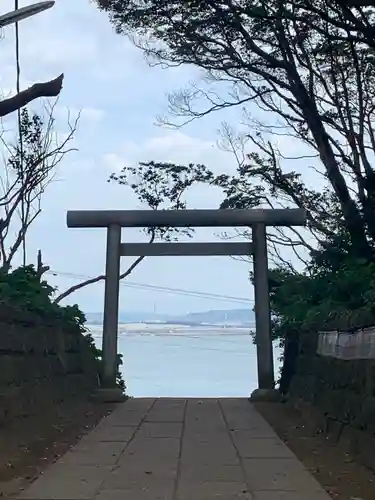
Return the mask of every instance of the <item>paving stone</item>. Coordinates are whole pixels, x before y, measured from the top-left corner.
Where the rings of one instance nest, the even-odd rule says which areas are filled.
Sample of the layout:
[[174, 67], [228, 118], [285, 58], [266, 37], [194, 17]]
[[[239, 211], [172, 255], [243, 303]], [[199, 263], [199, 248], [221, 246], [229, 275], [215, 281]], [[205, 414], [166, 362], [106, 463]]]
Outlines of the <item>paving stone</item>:
[[138, 427], [142, 421], [145, 417], [146, 413], [142, 413], [130, 411], [126, 412], [119, 414], [114, 413], [102, 420], [98, 427], [103, 427], [108, 428], [114, 426], [126, 427], [131, 426]]
[[173, 492], [177, 474], [177, 470], [167, 470], [154, 472], [150, 470], [142, 471], [135, 473], [134, 470], [129, 471], [124, 466], [110, 473], [102, 485], [102, 489], [113, 490], [125, 489], [128, 490], [139, 491], [140, 487], [145, 487], [149, 489], [153, 489], [155, 493], [166, 494]]
[[228, 454], [221, 453], [220, 450], [215, 450], [214, 446], [212, 449], [205, 451], [201, 451], [198, 455], [193, 452], [185, 453], [183, 451], [181, 458], [181, 463], [186, 467], [201, 467], [207, 465], [214, 464], [215, 466], [230, 465], [239, 465], [239, 460], [236, 455]]
[[143, 437], [158, 438], [180, 438], [182, 434], [182, 422], [180, 423], [172, 422], [168, 423], [162, 422], [146, 422], [142, 425], [138, 434]]
[[211, 414], [218, 418], [222, 419], [222, 413], [217, 399], [206, 400], [192, 399], [187, 401], [186, 411], [187, 419], [191, 416], [197, 417], [206, 415]]
[[182, 422], [184, 418], [185, 409], [186, 403], [186, 399], [158, 399], [154, 405], [147, 415], [146, 420], [148, 422]]
[[261, 490], [300, 491], [311, 491], [309, 492], [321, 491], [321, 487], [318, 483], [306, 470], [298, 460], [294, 458], [290, 459], [286, 458], [272, 459], [247, 459], [243, 460], [244, 469], [250, 486], [254, 492]]
[[221, 436], [225, 439], [228, 439], [229, 437], [227, 428], [224, 423], [216, 424], [212, 422], [211, 425], [207, 421], [201, 422], [200, 421], [192, 423], [191, 421], [186, 421], [184, 431], [184, 436], [188, 436], [192, 438], [195, 436], [199, 439], [202, 439], [203, 436], [213, 439], [216, 437]]
[[146, 416], [147, 412], [141, 412], [129, 410], [130, 411], [125, 411], [117, 413], [115, 412], [110, 415], [101, 421], [98, 427], [103, 427], [107, 428], [113, 426], [133, 426], [138, 427]]
[[198, 444], [203, 443], [215, 443], [218, 438], [227, 445], [232, 444], [230, 437], [228, 434], [217, 433], [209, 431], [199, 430], [193, 430], [195, 431], [188, 430], [184, 430], [184, 443], [188, 443], [193, 442]]
[[212, 400], [207, 404], [194, 401], [193, 402], [189, 400], [187, 405], [186, 414], [186, 425], [188, 426], [197, 423], [208, 427], [213, 426], [221, 425], [225, 428], [225, 421], [223, 417], [222, 412], [217, 400]]
[[208, 408], [212, 406], [217, 406], [219, 400], [216, 398], [204, 398], [195, 397], [191, 398], [188, 398], [187, 400], [189, 407], [200, 406], [204, 408]]
[[264, 419], [260, 413], [255, 409], [253, 405], [249, 403], [245, 398], [245, 400], [237, 399], [239, 400], [221, 399], [220, 404], [221, 410], [227, 423], [232, 423], [236, 421], [247, 424], [244, 430], [249, 426], [258, 425], [265, 425], [270, 427], [268, 423]]
[[246, 398], [221, 398], [219, 401], [221, 406], [225, 409], [229, 408], [233, 411], [234, 411], [238, 412], [242, 410], [249, 410], [247, 411], [253, 410], [255, 411], [253, 404]]
[[254, 500], [332, 500], [330, 496], [324, 490], [312, 492], [310, 491], [262, 491], [256, 492], [254, 496]]
[[117, 406], [116, 410], [102, 420], [99, 425], [107, 427], [112, 426], [138, 426], [148, 413], [155, 403], [155, 399], [150, 399], [129, 399], [128, 401]]
[[177, 467], [178, 460], [176, 456], [159, 456], [155, 453], [146, 455], [143, 453], [135, 453], [131, 455], [122, 455], [116, 465], [116, 466], [133, 468], [136, 470], [169, 470], [176, 469]]
[[148, 457], [143, 454], [138, 454], [130, 457], [126, 460], [119, 461], [119, 463], [114, 466], [113, 471], [120, 469], [129, 471], [130, 474], [142, 474], [147, 472], [151, 472], [156, 475], [156, 474], [160, 474], [172, 472], [177, 472], [178, 466], [178, 461], [174, 459], [167, 461]]
[[115, 410], [116, 412], [129, 411], [129, 410], [134, 411], [147, 412], [158, 400], [157, 398], [130, 398], [124, 403], [119, 404]]
[[101, 466], [68, 466], [64, 464], [54, 464], [28, 488], [17, 498], [32, 500], [81, 500], [92, 499], [99, 489], [104, 480], [111, 471], [111, 467]]
[[250, 430], [254, 428], [271, 428], [248, 400], [244, 399], [232, 400], [234, 399], [221, 399], [220, 404], [226, 421], [230, 429], [246, 430]]
[[228, 420], [228, 426], [231, 431], [247, 431], [256, 433], [257, 431], [266, 435], [260, 437], [267, 437], [276, 436], [275, 432], [269, 424], [263, 420], [259, 420], [256, 416], [256, 418], [247, 419], [246, 423], [244, 418], [242, 423], [237, 421], [236, 423], [236, 419], [232, 419], [232, 423]]
[[74, 448], [61, 457], [58, 462], [63, 464], [88, 465], [114, 465], [118, 460], [121, 454], [124, 450], [126, 446], [126, 443], [110, 442], [98, 442], [100, 443], [93, 442], [91, 446], [84, 445], [79, 444], [76, 448]]
[[146, 457], [156, 457], [160, 460], [168, 460], [173, 459], [177, 460], [180, 452], [180, 439], [172, 438], [149, 438], [141, 436], [136, 436], [129, 444], [122, 455], [121, 459], [127, 460], [127, 457], [134, 455], [142, 455]]
[[243, 414], [247, 413], [248, 415], [255, 414], [260, 415], [253, 404], [249, 400], [248, 398], [222, 398], [218, 400], [220, 405], [224, 412], [239, 414]]
[[180, 472], [180, 478], [179, 480], [181, 484], [187, 482], [191, 484], [195, 482], [225, 482], [244, 482], [244, 477], [240, 465], [222, 465], [216, 466], [212, 464], [199, 467], [187, 467], [182, 465]]
[[248, 430], [265, 429], [268, 427], [268, 430], [271, 431], [271, 429], [266, 422], [260, 420], [256, 417], [252, 418], [249, 416], [245, 416], [237, 415], [232, 417], [228, 417], [226, 421], [229, 429], [232, 430], [244, 430], [244, 431]]
[[102, 426], [96, 428], [88, 434], [80, 441], [83, 446], [90, 446], [90, 442], [128, 442], [134, 435], [137, 429], [137, 426]]
[[128, 442], [114, 441], [115, 442], [109, 441], [88, 440], [83, 439], [70, 449], [69, 453], [76, 453], [89, 452], [97, 454], [97, 453], [110, 454], [115, 453], [119, 454], [128, 446]]
[[177, 491], [176, 500], [216, 500], [220, 499], [225, 500], [254, 500], [252, 493], [247, 488], [245, 484], [240, 482], [205, 482], [201, 483], [192, 483], [184, 485], [179, 485]]
[[257, 458], [261, 459], [266, 458], [295, 458], [295, 456], [287, 446], [278, 438], [254, 438], [244, 433], [239, 433], [234, 436], [234, 441], [241, 458]]
[[185, 457], [181, 459], [181, 463], [186, 467], [198, 467], [200, 468], [211, 464], [217, 467], [222, 466], [228, 465], [235, 466], [239, 465], [239, 461], [237, 459], [229, 458], [213, 457], [211, 453], [211, 455], [207, 454], [196, 458], [190, 457]]
[[200, 419], [193, 420], [191, 417], [190, 420], [186, 420], [185, 427], [185, 432], [196, 432], [201, 433], [206, 432], [211, 434], [220, 432], [221, 433], [227, 433], [227, 428], [225, 422], [219, 422], [210, 421], [206, 419]]
[[244, 430], [240, 429], [230, 428], [230, 434], [233, 439], [243, 440], [259, 438], [274, 438], [278, 439], [276, 434], [271, 427], [265, 424], [264, 425], [260, 424], [255, 424], [251, 426]]
[[144, 474], [149, 473], [153, 474], [154, 476], [161, 475], [176, 474], [178, 469], [177, 461], [167, 461], [169, 462], [161, 461], [151, 460], [147, 458], [143, 461], [140, 457], [133, 461], [121, 462], [114, 467], [121, 467], [124, 471], [125, 467], [131, 474], [141, 476]]
[[169, 493], [158, 494], [153, 491], [149, 489], [145, 489], [136, 492], [136, 497], [134, 490], [120, 489], [122, 490], [103, 490], [97, 495], [96, 495], [94, 500], [173, 500], [173, 492]]
[[210, 423], [206, 421], [202, 421], [192, 422], [191, 420], [185, 422], [184, 431], [185, 434], [189, 433], [194, 434], [203, 434], [205, 433], [212, 436], [216, 434], [227, 434], [227, 428], [224, 423], [216, 423], [212, 422]]
[[169, 470], [177, 468], [177, 457], [159, 457], [159, 459], [156, 455], [150, 456], [146, 456], [143, 454], [134, 454], [134, 455], [126, 457], [121, 456], [116, 466], [133, 468], [139, 470]]
[[183, 445], [183, 453], [192, 452], [196, 450], [198, 455], [201, 451], [203, 452], [208, 450], [213, 451], [213, 444], [216, 450], [218, 450], [222, 453], [226, 453], [234, 455], [236, 454], [236, 450], [232, 442], [227, 435], [220, 435], [222, 434], [216, 436], [216, 439], [212, 439], [211, 441], [197, 441], [193, 439], [189, 440], [189, 441], [184, 438], [187, 436], [184, 436]]
[[234, 453], [235, 449], [233, 446], [233, 443], [229, 436], [230, 435], [216, 435], [216, 439], [214, 435], [194, 434], [184, 433], [183, 445], [183, 449], [187, 450], [191, 449], [195, 446], [200, 449], [205, 445], [207, 447], [212, 446], [222, 449], [226, 449], [230, 448]]
[[212, 411], [202, 414], [191, 415], [186, 417], [186, 425], [189, 427], [199, 426], [208, 429], [213, 428], [226, 429], [226, 425], [225, 421], [220, 417], [222, 416], [217, 415]]

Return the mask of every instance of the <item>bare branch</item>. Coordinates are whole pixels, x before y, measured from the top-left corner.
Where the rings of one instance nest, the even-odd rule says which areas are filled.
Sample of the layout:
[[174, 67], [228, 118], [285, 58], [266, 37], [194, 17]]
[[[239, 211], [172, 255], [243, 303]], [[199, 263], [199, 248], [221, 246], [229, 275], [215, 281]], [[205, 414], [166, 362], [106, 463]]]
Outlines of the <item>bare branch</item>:
[[[55, 140], [53, 135], [54, 119], [52, 114], [55, 106], [51, 106], [46, 125], [40, 116], [36, 114], [30, 115], [26, 108], [22, 109], [19, 123], [20, 129], [20, 137], [15, 145], [6, 144], [9, 155], [5, 160], [4, 176], [1, 180], [3, 194], [0, 198], [0, 208], [2, 212], [0, 222], [0, 246], [1, 264], [4, 271], [9, 269], [13, 259], [20, 247], [25, 241], [27, 232], [30, 226], [41, 212], [41, 198], [49, 183], [54, 177], [56, 168], [65, 155], [74, 149], [66, 147], [72, 139], [77, 126], [79, 116], [73, 124], [69, 124], [69, 131], [62, 141]], [[24, 206], [19, 228], [15, 225], [15, 217], [22, 203]], [[12, 233], [12, 239], [15, 232], [15, 237], [8, 245], [7, 241]]]
[[[106, 279], [105, 275], [99, 275], [99, 276], [85, 280], [69, 288], [61, 294], [56, 297], [53, 302], [58, 303], [73, 293], [92, 284], [97, 283]], [[141, 256], [134, 260], [134, 261], [129, 267], [126, 271], [120, 274], [120, 281], [129, 276], [138, 265], [144, 260], [145, 256]], [[155, 237], [155, 232], [153, 231], [150, 239], [148, 244], [153, 244]]]

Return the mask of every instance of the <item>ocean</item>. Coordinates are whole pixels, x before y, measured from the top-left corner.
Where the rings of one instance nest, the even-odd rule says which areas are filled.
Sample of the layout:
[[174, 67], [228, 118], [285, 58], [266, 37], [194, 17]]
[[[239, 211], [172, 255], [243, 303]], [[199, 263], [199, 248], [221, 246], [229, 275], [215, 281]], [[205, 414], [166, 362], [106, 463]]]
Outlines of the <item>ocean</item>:
[[[257, 386], [256, 348], [253, 343], [249, 328], [219, 327], [193, 327], [165, 325], [133, 324], [131, 325], [119, 325], [119, 351], [123, 356], [123, 364], [121, 368], [127, 388], [127, 395], [135, 397], [248, 397]], [[97, 325], [88, 326], [99, 348], [101, 347], [102, 327]], [[281, 350], [275, 346], [274, 353], [275, 373], [277, 378], [279, 370]]]

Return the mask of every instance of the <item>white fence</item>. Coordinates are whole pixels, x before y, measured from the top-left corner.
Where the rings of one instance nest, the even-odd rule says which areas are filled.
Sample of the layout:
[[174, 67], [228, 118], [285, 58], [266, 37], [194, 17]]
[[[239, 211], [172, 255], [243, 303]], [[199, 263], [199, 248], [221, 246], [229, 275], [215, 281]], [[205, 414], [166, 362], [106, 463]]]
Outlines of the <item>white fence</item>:
[[353, 333], [333, 331], [327, 332], [320, 332], [319, 334], [317, 352], [319, 355], [337, 358], [342, 360], [365, 359], [375, 359], [375, 327], [363, 329], [358, 330]]

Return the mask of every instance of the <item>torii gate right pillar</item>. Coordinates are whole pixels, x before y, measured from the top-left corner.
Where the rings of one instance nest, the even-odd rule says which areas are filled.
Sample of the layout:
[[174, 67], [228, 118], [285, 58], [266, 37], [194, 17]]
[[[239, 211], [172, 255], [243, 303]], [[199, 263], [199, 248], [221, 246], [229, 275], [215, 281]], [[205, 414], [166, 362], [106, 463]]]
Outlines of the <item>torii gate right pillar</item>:
[[252, 398], [266, 396], [269, 398], [269, 393], [275, 388], [271, 321], [269, 298], [268, 273], [268, 265], [266, 231], [266, 225], [259, 223], [252, 225], [253, 252], [254, 287], [255, 305], [256, 333], [256, 337], [258, 380], [258, 389], [252, 394]]

